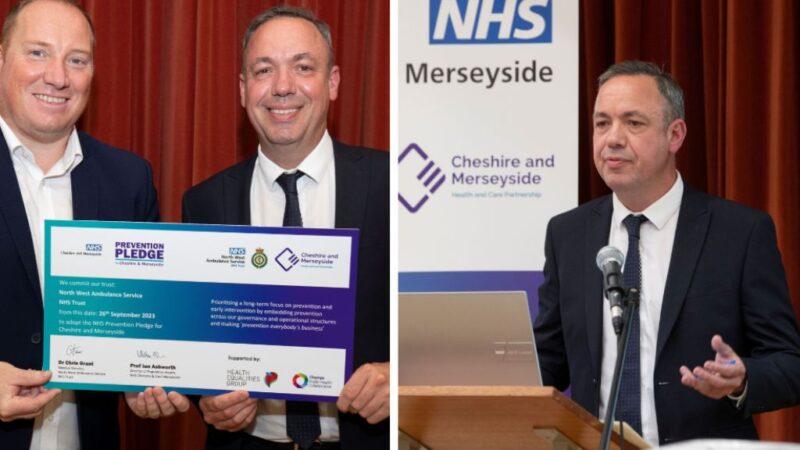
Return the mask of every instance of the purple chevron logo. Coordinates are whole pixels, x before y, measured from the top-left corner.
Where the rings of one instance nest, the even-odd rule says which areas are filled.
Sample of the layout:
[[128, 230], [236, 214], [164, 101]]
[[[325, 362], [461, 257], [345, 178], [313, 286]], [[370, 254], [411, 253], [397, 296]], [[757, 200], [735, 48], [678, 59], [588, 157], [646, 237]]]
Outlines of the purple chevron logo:
[[403, 192], [399, 192], [399, 201], [409, 212], [416, 213], [441, 186], [446, 179], [446, 175], [424, 151], [421, 147], [412, 142], [399, 156], [399, 164], [404, 164], [408, 165], [413, 164], [421, 167], [415, 176], [423, 188], [423, 192], [412, 195], [407, 192], [405, 196]]
[[299, 257], [288, 247], [281, 251], [275, 259], [275, 260], [283, 270], [288, 272], [291, 269], [300, 261]]

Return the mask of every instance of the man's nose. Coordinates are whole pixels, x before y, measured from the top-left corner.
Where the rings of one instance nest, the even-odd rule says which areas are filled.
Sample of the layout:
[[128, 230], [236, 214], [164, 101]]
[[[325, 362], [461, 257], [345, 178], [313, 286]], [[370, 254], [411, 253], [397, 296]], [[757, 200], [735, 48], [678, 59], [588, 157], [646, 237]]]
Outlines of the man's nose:
[[627, 136], [624, 129], [623, 125], [620, 123], [612, 123], [609, 129], [607, 134], [606, 145], [612, 148], [617, 148], [624, 147], [627, 142]]
[[290, 69], [282, 69], [277, 71], [273, 91], [274, 95], [279, 96], [286, 96], [294, 93], [295, 87], [295, 83], [294, 76]]
[[62, 89], [69, 86], [69, 78], [64, 62], [57, 60], [51, 60], [47, 65], [43, 78], [46, 83], [58, 89]]

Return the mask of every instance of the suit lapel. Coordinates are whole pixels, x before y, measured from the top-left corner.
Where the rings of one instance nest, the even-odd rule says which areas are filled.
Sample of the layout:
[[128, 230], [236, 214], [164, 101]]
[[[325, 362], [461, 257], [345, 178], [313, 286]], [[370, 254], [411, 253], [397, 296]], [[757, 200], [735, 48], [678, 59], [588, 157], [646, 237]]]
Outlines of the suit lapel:
[[0, 215], [5, 222], [10, 236], [16, 247], [28, 278], [35, 291], [41, 295], [34, 249], [28, 221], [19, 186], [10, 153], [4, 136], [0, 132]]
[[660, 319], [657, 343], [656, 362], [660, 355], [680, 312], [704, 243], [710, 220], [706, 201], [702, 195], [685, 185], [673, 247], [672, 255], [665, 288]]
[[586, 280], [585, 305], [587, 333], [589, 340], [588, 345], [593, 369], [599, 378], [601, 364], [602, 350], [602, 324], [604, 301], [604, 296], [602, 288], [603, 278], [595, 263], [597, 252], [608, 243], [612, 210], [611, 196], [607, 196], [597, 203], [588, 216], [586, 226], [585, 246], [583, 259], [584, 263], [584, 279]]
[[99, 216], [98, 214], [99, 190], [97, 182], [99, 175], [95, 155], [97, 149], [80, 134], [79, 135], [83, 160], [75, 168], [71, 174], [71, 182], [73, 213], [73, 220], [97, 220]]
[[335, 181], [336, 187], [335, 228], [362, 228], [366, 205], [369, 184], [368, 167], [368, 161], [361, 150], [334, 142]]
[[231, 171], [223, 181], [224, 209], [223, 223], [230, 224], [251, 225], [250, 202], [250, 191], [255, 163], [257, 155], [245, 163], [238, 166], [240, 170]]

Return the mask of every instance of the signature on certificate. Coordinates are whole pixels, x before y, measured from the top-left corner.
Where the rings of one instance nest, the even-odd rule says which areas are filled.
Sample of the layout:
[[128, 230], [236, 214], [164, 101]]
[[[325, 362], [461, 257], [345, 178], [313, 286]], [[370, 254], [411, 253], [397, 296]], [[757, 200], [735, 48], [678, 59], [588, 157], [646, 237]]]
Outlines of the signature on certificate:
[[160, 359], [167, 358], [167, 355], [163, 354], [158, 351], [142, 350], [137, 350], [136, 353], [138, 358], [153, 359]]
[[77, 345], [71, 344], [66, 347], [66, 351], [65, 352], [67, 356], [73, 356], [78, 355], [83, 353], [81, 347]]

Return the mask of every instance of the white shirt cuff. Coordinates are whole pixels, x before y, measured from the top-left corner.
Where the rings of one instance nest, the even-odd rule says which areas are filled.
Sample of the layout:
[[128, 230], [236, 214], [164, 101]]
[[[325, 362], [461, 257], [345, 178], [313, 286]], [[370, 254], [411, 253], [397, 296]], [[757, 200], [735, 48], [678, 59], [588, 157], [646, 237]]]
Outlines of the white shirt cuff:
[[743, 402], [746, 397], [748, 385], [748, 380], [747, 382], [746, 380], [744, 389], [740, 395], [736, 396], [731, 394], [732, 395], [727, 395], [727, 398], [734, 402], [734, 404], [737, 409], [741, 409]]

